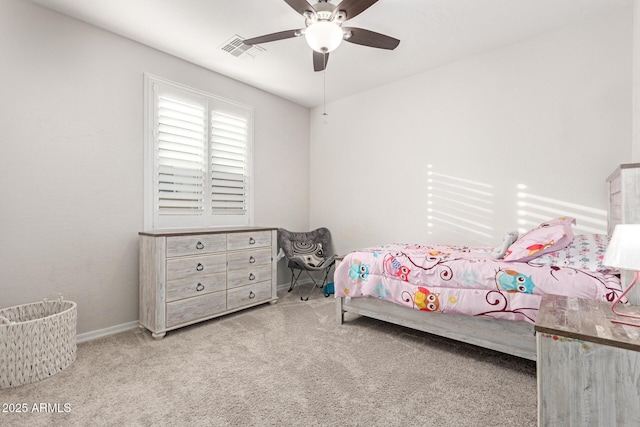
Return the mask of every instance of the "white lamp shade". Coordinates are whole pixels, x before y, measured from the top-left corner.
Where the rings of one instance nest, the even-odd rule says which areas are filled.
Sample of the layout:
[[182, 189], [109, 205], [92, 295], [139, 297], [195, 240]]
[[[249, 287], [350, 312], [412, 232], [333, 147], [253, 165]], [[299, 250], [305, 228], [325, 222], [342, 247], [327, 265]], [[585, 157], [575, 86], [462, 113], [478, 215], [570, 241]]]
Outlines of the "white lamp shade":
[[603, 260], [603, 265], [615, 268], [640, 271], [640, 224], [620, 224], [615, 227]]
[[326, 53], [333, 51], [339, 46], [343, 38], [343, 32], [340, 26], [334, 23], [326, 21], [318, 21], [307, 27], [305, 31], [305, 39], [310, 47], [317, 52]]

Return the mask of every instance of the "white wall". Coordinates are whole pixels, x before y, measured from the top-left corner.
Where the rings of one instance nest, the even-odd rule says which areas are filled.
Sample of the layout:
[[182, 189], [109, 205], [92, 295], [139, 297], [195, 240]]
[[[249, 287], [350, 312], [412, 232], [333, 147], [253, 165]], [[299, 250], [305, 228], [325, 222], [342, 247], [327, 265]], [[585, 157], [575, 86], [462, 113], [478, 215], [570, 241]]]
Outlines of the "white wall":
[[634, 0], [633, 17], [633, 71], [633, 131], [632, 154], [632, 161], [635, 163], [640, 163], [640, 0]]
[[[255, 107], [254, 156], [255, 224], [304, 229], [309, 227], [308, 170], [309, 146], [309, 110], [305, 108], [126, 39], [20, 0], [1, 0], [0, 5], [0, 79], [3, 89], [0, 101], [0, 237], [0, 308], [55, 297], [57, 292], [78, 303], [78, 333], [93, 331], [138, 320], [138, 232], [143, 228], [143, 73], [147, 72]], [[288, 167], [280, 167], [284, 158]]]
[[[605, 179], [617, 164], [631, 161], [632, 10], [625, 11], [562, 29], [479, 55], [327, 105], [328, 119], [321, 116], [322, 107], [313, 109], [311, 115], [311, 227], [324, 225], [331, 228], [337, 252], [343, 252], [366, 246], [392, 242], [431, 242], [485, 245], [489, 246], [499, 243], [504, 232], [518, 227], [517, 184], [527, 184], [525, 193], [548, 199], [538, 199], [536, 204], [594, 215], [601, 222], [606, 203]], [[474, 194], [473, 190], [482, 191], [481, 198], [492, 203], [468, 201], [469, 207], [458, 211], [449, 210], [454, 205], [441, 199], [428, 198], [430, 193], [448, 194], [454, 199], [457, 193]], [[441, 219], [452, 214], [470, 222], [464, 230], [437, 219], [429, 219], [430, 214]], [[429, 171], [449, 176], [436, 176], [439, 182], [429, 183]], [[430, 207], [441, 213], [429, 212]]]

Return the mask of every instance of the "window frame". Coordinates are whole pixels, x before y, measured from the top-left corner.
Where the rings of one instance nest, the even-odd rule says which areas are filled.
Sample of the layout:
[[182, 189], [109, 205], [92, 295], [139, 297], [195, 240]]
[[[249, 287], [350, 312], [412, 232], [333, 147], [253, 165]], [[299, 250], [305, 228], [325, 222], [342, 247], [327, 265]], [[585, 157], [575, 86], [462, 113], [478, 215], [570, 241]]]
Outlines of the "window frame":
[[[191, 228], [201, 228], [231, 226], [253, 226], [253, 210], [254, 202], [253, 179], [254, 174], [253, 161], [253, 141], [254, 111], [253, 107], [236, 102], [144, 72], [144, 218], [144, 230]], [[158, 149], [156, 145], [158, 129], [157, 101], [159, 97], [159, 91], [167, 91], [179, 93], [186, 98], [199, 99], [206, 105], [205, 120], [205, 171], [203, 181], [203, 198], [211, 198], [211, 175], [209, 170], [211, 166], [212, 137], [211, 121], [212, 105], [242, 111], [247, 117], [246, 153], [245, 157], [246, 163], [246, 209], [243, 215], [230, 215], [214, 214], [211, 209], [205, 209], [208, 204], [204, 203], [205, 208], [202, 215], [160, 215], [156, 198], [158, 181]]]

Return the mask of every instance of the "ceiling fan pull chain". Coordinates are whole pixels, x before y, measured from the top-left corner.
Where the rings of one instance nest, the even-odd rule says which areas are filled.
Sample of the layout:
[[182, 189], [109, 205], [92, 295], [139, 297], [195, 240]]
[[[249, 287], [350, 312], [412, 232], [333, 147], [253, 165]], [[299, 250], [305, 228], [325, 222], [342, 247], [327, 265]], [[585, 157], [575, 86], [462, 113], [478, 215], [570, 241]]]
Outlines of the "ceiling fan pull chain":
[[327, 53], [325, 51], [323, 54], [324, 67], [323, 68], [323, 111], [322, 115], [327, 117], [326, 108], [326, 57]]

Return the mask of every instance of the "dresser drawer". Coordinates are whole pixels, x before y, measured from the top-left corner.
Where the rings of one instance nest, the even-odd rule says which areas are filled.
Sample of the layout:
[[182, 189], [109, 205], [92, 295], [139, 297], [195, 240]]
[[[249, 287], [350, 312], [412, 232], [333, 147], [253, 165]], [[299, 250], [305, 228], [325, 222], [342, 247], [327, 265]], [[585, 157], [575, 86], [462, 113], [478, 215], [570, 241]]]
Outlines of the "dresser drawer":
[[252, 251], [245, 251], [233, 253], [229, 253], [227, 256], [228, 270], [234, 270], [252, 268], [258, 266], [268, 265], [271, 264], [271, 248]]
[[268, 281], [240, 287], [233, 289], [227, 291], [227, 307], [229, 310], [261, 301], [270, 299], [271, 295], [271, 281]]
[[249, 269], [228, 271], [227, 274], [227, 287], [228, 289], [253, 283], [256, 283], [271, 279], [271, 266], [269, 265]]
[[224, 291], [226, 288], [226, 275], [224, 272], [202, 277], [182, 279], [168, 282], [166, 289], [166, 301], [169, 302], [180, 299], [192, 297], [219, 291]]
[[167, 281], [176, 280], [186, 278], [196, 278], [216, 273], [220, 273], [226, 271], [226, 254], [214, 255], [195, 257], [176, 258], [167, 260], [166, 265], [166, 273]]
[[271, 247], [271, 231], [259, 231], [257, 232], [252, 232], [230, 233], [227, 236], [227, 250], [233, 250], [254, 248], [261, 247]]
[[178, 236], [167, 237], [167, 258], [171, 257], [204, 254], [209, 253], [222, 252], [226, 250], [226, 234], [208, 234], [204, 235]]
[[167, 303], [166, 306], [166, 326], [171, 327], [191, 321], [200, 319], [217, 314], [226, 310], [226, 292], [216, 292], [210, 294], [189, 298]]

